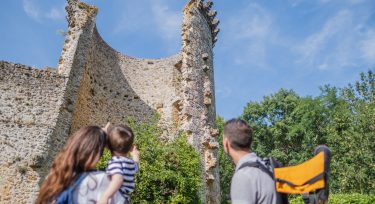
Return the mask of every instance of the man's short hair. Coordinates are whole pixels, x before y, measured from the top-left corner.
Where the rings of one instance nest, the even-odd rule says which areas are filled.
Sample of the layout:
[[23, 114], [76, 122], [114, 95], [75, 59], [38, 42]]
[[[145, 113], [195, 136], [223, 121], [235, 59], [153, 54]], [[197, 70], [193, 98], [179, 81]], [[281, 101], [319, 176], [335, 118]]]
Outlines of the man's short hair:
[[129, 152], [132, 146], [134, 140], [134, 136], [133, 132], [129, 126], [125, 125], [118, 125], [120, 126], [111, 127], [108, 131], [108, 147], [112, 152], [127, 153]]
[[252, 142], [253, 132], [251, 128], [244, 120], [240, 119], [232, 119], [228, 121], [227, 121], [224, 126], [224, 136], [228, 139], [230, 143], [232, 148], [236, 150], [249, 150]]

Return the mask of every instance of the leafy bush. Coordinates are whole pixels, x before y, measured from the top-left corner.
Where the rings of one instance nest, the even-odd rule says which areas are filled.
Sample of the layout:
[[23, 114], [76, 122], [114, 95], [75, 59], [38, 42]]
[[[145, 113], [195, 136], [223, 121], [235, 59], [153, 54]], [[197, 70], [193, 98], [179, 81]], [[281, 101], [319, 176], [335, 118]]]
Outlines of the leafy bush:
[[[184, 134], [180, 134], [177, 139], [171, 142], [163, 141], [160, 137], [162, 133], [161, 129], [157, 127], [157, 119], [153, 119], [151, 123], [137, 124], [134, 120], [129, 120], [129, 124], [135, 135], [135, 143], [140, 152], [140, 171], [136, 176], [136, 188], [133, 194], [131, 195], [133, 203], [195, 203], [199, 202], [202, 188], [200, 173], [200, 158], [198, 153], [192, 146], [188, 144]], [[98, 168], [105, 168], [107, 161], [111, 157], [110, 153], [107, 149], [98, 163]]]
[[[375, 203], [375, 195], [363, 194], [353, 193], [355, 194], [336, 194], [330, 195], [329, 199], [329, 203], [332, 204], [354, 204], [352, 203], [359, 204], [371, 204]], [[290, 204], [304, 204], [304, 203], [301, 197], [298, 197], [290, 200]]]
[[219, 141], [219, 167], [220, 179], [221, 197], [222, 203], [230, 203], [229, 200], [231, 179], [234, 173], [234, 164], [231, 159], [224, 151], [223, 145], [222, 142], [223, 135], [224, 119], [220, 117], [216, 117], [216, 124], [218, 128], [219, 132], [218, 143]]
[[106, 148], [105, 147], [103, 154], [100, 159], [96, 166], [97, 169], [100, 170], [105, 170], [107, 166], [107, 162], [109, 161], [112, 156], [110, 151]]

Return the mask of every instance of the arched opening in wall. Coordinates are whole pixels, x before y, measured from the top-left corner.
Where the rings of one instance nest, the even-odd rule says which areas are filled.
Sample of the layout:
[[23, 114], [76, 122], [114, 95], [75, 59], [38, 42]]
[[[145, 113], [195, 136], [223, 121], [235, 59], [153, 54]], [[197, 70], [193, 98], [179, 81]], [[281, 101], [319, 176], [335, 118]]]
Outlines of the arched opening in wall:
[[182, 9], [185, 5], [187, 1], [161, 0], [131, 0], [127, 1], [87, 1], [87, 3], [97, 6], [99, 10], [96, 20], [97, 28], [101, 36], [111, 47], [125, 55], [143, 58], [160, 58], [170, 56], [178, 53], [181, 48], [181, 43]]

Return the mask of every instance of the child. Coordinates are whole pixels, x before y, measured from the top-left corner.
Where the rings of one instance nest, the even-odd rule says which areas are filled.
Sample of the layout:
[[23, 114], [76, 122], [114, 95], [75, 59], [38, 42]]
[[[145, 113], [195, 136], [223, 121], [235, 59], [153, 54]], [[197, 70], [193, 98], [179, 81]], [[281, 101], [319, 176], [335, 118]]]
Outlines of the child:
[[[110, 198], [118, 191], [125, 197], [126, 203], [130, 203], [130, 193], [134, 191], [135, 185], [135, 174], [138, 170], [139, 160], [139, 152], [134, 144], [133, 146], [134, 135], [132, 131], [128, 126], [124, 125], [113, 127], [108, 127], [108, 123], [106, 127], [108, 135], [108, 147], [112, 154], [112, 159], [108, 162], [108, 166], [106, 172], [110, 178], [110, 182], [105, 192], [101, 196], [97, 203], [100, 204], [107, 204]], [[127, 157], [130, 152], [132, 159]]]

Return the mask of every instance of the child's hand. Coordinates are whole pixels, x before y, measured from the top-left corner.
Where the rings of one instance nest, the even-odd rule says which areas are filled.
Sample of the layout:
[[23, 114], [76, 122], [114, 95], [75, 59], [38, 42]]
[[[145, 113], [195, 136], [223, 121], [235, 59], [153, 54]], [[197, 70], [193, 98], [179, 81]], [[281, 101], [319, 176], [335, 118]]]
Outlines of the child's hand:
[[108, 204], [108, 198], [101, 196], [100, 199], [95, 203], [98, 204]]
[[106, 125], [104, 128], [101, 128], [107, 133], [108, 133], [108, 129], [111, 125], [110, 121], [109, 123], [108, 121]]
[[139, 163], [139, 156], [140, 154], [138, 150], [135, 145], [133, 145], [130, 151], [130, 154], [133, 160], [137, 163]]

